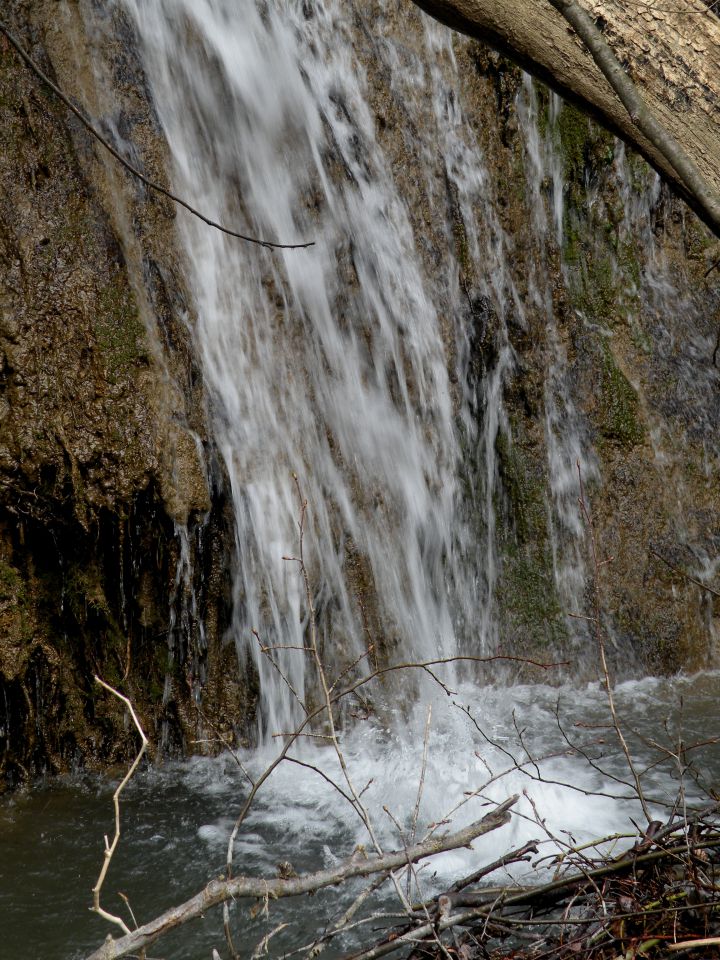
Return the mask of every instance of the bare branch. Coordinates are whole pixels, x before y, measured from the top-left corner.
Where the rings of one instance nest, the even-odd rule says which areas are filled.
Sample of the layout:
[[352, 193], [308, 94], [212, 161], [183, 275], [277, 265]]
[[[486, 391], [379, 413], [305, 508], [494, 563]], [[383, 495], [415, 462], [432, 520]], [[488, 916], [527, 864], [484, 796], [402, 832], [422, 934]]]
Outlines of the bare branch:
[[150, 179], [118, 152], [85, 115], [76, 107], [65, 93], [56, 85], [30, 56], [18, 40], [4, 23], [0, 20], [0, 31], [6, 38], [22, 60], [31, 70], [58, 98], [77, 118], [93, 137], [127, 170], [151, 190], [164, 196], [180, 206], [208, 225], [232, 237], [270, 249], [300, 249], [314, 246], [314, 241], [294, 244], [287, 244], [255, 238], [230, 229], [213, 220], [170, 191]]
[[338, 866], [288, 879], [279, 878], [267, 879], [251, 877], [211, 880], [203, 890], [185, 902], [166, 911], [157, 918], [116, 940], [108, 938], [100, 948], [91, 954], [88, 960], [113, 960], [141, 950], [172, 930], [202, 915], [215, 906], [232, 899], [269, 897], [276, 899], [297, 896], [338, 884], [355, 877], [365, 877], [393, 870], [407, 864], [408, 859], [413, 863], [446, 851], [470, 846], [475, 839], [508, 823], [510, 819], [510, 809], [518, 799], [516, 794], [505, 801], [481, 819], [458, 831], [415, 844], [405, 849], [367, 858], [352, 857]]
[[129, 928], [121, 918], [104, 910], [100, 902], [100, 894], [112, 859], [120, 839], [121, 834], [120, 821], [120, 795], [134, 774], [148, 746], [148, 741], [131, 701], [96, 675], [94, 678], [97, 683], [125, 704], [142, 740], [140, 749], [124, 778], [120, 782], [113, 795], [113, 801], [115, 817], [115, 833], [111, 844], [105, 836], [104, 858], [98, 879], [93, 889], [93, 904], [91, 910], [110, 922], [120, 927], [124, 933], [129, 934]]

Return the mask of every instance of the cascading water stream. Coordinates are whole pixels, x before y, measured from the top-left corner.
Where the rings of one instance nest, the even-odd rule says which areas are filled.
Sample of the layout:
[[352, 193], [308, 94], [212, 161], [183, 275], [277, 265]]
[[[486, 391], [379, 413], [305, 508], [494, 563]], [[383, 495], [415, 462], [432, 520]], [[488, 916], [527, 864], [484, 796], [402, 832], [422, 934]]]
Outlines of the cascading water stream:
[[[546, 453], [541, 511], [551, 537], [550, 578], [565, 612], [581, 614], [585, 584], [576, 462], [589, 482], [598, 482], [598, 468], [577, 394], [552, 284], [574, 282], [564, 251], [568, 221], [564, 172], [552, 133], [562, 106], [553, 98], [542, 134], [535, 86], [526, 78], [515, 102], [521, 144], [516, 156], [527, 212], [525, 261], [500, 212], [506, 190], [457, 94], [464, 81], [449, 32], [390, 0], [360, 10], [346, 0], [255, 2], [251, 0], [114, 0], [131, 21], [168, 149], [172, 187], [217, 221], [278, 242], [315, 241], [307, 250], [268, 251], [224, 236], [180, 212], [176, 223], [185, 254], [194, 338], [210, 399], [210, 424], [229, 485], [234, 515], [233, 640], [241, 669], [250, 658], [259, 676], [259, 747], [239, 756], [254, 777], [265, 767], [273, 733], [296, 727], [298, 705], [250, 632], [256, 628], [293, 689], [313, 695], [305, 664], [306, 606], [296, 564], [299, 509], [292, 473], [310, 504], [306, 552], [326, 665], [336, 674], [366, 650], [369, 635], [390, 661], [491, 652], [500, 642], [504, 491], [500, 451], [517, 441], [505, 394], [521, 363], [511, 337], [541, 318], [545, 363], [536, 420]], [[415, 698], [407, 680], [390, 691], [383, 722], [347, 723], [342, 736], [345, 757], [385, 846], [399, 840], [385, 809], [406, 824], [418, 796], [427, 701], [434, 703], [419, 824], [476, 820], [494, 802], [527, 789], [511, 825], [468, 850], [445, 856], [419, 884], [427, 889], [471, 870], [531, 838], [542, 838], [540, 874], [558, 847], [623, 831], [637, 811], [624, 759], [606, 738], [606, 700], [599, 684], [484, 686], [481, 692], [458, 668], [449, 697], [434, 687]], [[157, 767], [139, 775], [125, 798], [122, 848], [113, 866], [144, 919], [183, 899], [225, 869], [225, 846], [248, 783], [226, 755]], [[235, 846], [246, 873], [269, 876], [286, 857], [300, 871], [334, 863], [368, 840], [362, 825], [327, 780], [340, 778], [333, 752], [309, 742], [296, 749], [316, 770], [282, 764], [257, 798]], [[0, 808], [21, 844], [36, 857], [24, 872], [32, 886], [32, 912], [12, 911], [7, 943], [26, 953], [51, 844], [61, 843], [60, 866], [79, 861], [84, 842], [106, 831], [110, 789], [92, 782], [70, 786], [44, 820], [45, 807]], [[680, 717], [673, 683], [632, 681], [615, 691], [620, 711], [647, 738], [672, 714], [671, 728], [699, 736], [717, 709], [712, 678], [677, 681], [692, 707]], [[624, 214], [620, 240], [640, 231], [648, 268], [633, 295], [652, 308], [667, 300], [688, 311], [650, 235], [653, 192], [633, 190], [621, 147], [613, 162]], [[170, 626], [172, 649], [185, 653], [194, 630], [199, 651], [205, 641], [193, 576], [191, 534], [181, 526]], [[78, 906], [42, 912], [65, 958], [68, 943], [97, 945], [107, 930], [78, 928], [99, 859], [94, 847], [86, 858], [82, 883], [58, 870]], [[288, 929], [272, 943], [279, 953], [317, 933], [316, 911], [288, 906]], [[636, 737], [632, 744], [647, 760], [648, 793], [661, 810], [678, 786]], [[212, 946], [205, 926], [169, 942], [174, 957], [196, 960]], [[253, 919], [248, 936], [261, 940], [284, 907], [273, 904], [272, 923]], [[567, 619], [568, 651], [586, 636], [581, 621]], [[23, 824], [40, 820], [48, 836], [28, 844]], [[698, 576], [712, 577], [718, 563], [710, 554], [698, 555]], [[595, 767], [567, 745], [577, 739]], [[697, 406], [707, 383], [689, 387]], [[402, 701], [394, 722], [385, 722], [394, 700]], [[193, 668], [200, 700], [203, 676]]]
[[[235, 512], [236, 561], [233, 634], [241, 662], [250, 655], [260, 676], [262, 734], [293, 727], [297, 711], [288, 687], [260, 654], [252, 629], [275, 651], [279, 667], [296, 690], [303, 690], [303, 653], [289, 648], [305, 645], [298, 571], [283, 557], [296, 555], [299, 505], [290, 475], [297, 474], [313, 525], [305, 544], [327, 658], [335, 665], [354, 660], [367, 645], [367, 620], [381, 624], [382, 637], [371, 638], [409, 659], [454, 655], [459, 649], [458, 624], [469, 634], [475, 653], [493, 641], [495, 433], [502, 418], [501, 386], [511, 355], [506, 343], [483, 390], [484, 434], [479, 438], [467, 389], [454, 390], [450, 379], [459, 333], [446, 319], [462, 313], [463, 291], [439, 270], [429, 275], [403, 198], [376, 136], [376, 119], [369, 108], [366, 70], [357, 49], [361, 33], [341, 3], [260, 5], [219, 0], [185, 3], [123, 1], [134, 22], [169, 148], [177, 187], [212, 217], [282, 242], [314, 240], [310, 249], [275, 252], [241, 244], [180, 215], [197, 318], [195, 336], [210, 394], [215, 437], [228, 474]], [[460, 117], [447, 107], [451, 86], [418, 60], [415, 90], [409, 73], [393, 70], [393, 58], [407, 53], [378, 18], [371, 22], [376, 55], [391, 77], [392, 94], [411, 117], [422, 111], [427, 90], [433, 99], [442, 157], [456, 188], [472, 257], [487, 260], [482, 293], [501, 314], [512, 283], [506, 275], [502, 238], [489, 200], [482, 205], [488, 222], [477, 227], [472, 206], [489, 181]], [[483, 462], [484, 555], [467, 556], [468, 534], [459, 481], [461, 462], [458, 421]], [[427, 26], [427, 49], [453, 65], [449, 41], [439, 27]], [[357, 603], [362, 584], [377, 612], [372, 619]], [[450, 278], [458, 275], [449, 253], [434, 252]]]

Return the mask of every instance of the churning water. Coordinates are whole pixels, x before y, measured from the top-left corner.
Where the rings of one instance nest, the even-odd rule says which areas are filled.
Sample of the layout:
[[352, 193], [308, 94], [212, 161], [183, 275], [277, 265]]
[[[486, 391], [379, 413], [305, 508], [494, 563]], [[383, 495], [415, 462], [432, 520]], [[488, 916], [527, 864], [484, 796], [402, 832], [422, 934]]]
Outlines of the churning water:
[[[604, 694], [596, 685], [559, 687], [517, 685], [510, 700], [506, 688], [460, 689], [451, 699], [441, 694], [434, 700], [417, 834], [451, 814], [453, 829], [484, 814], [490, 802], [523, 792], [511, 824], [475, 843], [473, 851], [450, 852], [418, 874], [419, 893], [431, 893], [530, 839], [538, 840], [538, 854], [512, 870], [515, 881], [537, 882], [557, 867], [552, 858], [566, 844], [578, 844], [634, 830], [631, 820], [643, 821], [609, 722]], [[87, 777], [17, 796], [0, 805], [0, 913], [3, 917], [3, 956], [42, 956], [48, 960], [78, 960], [100, 944], [108, 928], [87, 910], [101, 861], [103, 834], [112, 831], [111, 784]], [[123, 838], [105, 888], [105, 906], [128, 916], [118, 891], [126, 895], [140, 924], [195, 893], [223, 871], [228, 837], [248, 786], [237, 764], [227, 755], [152, 768], [135, 778], [123, 804]], [[617, 706], [654, 814], [665, 819], [682, 785], [688, 803], [715, 784], [720, 773], [717, 746], [707, 743], [708, 730], [718, 730], [717, 675], [684, 679], [633, 681], [617, 688]], [[359, 820], [328, 782], [309, 769], [290, 764], [279, 767], [258, 795], [254, 811], [237, 839], [235, 871], [249, 875], [275, 877], [278, 863], [289, 860], [299, 872], [332, 865], [369, 841]], [[362, 723], [349, 732], [343, 743], [351, 775], [359, 790], [369, 784], [363, 797], [385, 850], [402, 846], [386, 808], [408, 831], [422, 770], [424, 707], [411, 722], [413, 734]], [[313, 940], [362, 887], [358, 885], [308, 900], [271, 902], [269, 915], [251, 918], [249, 902], [235, 905], [231, 919], [244, 955], [281, 922], [289, 924], [273, 941], [273, 957]], [[225, 956], [220, 912], [214, 911], [178, 934], [153, 946], [149, 955], [177, 960], [208, 960], [214, 946]], [[338, 762], [327, 748], [306, 745], [298, 755], [340, 783]], [[657, 738], [673, 754], [681, 737], [687, 749], [701, 740], [707, 744], [675, 760], [649, 744]], [[240, 757], [254, 776], [263, 768], [273, 751], [260, 751]], [[400, 906], [389, 890], [375, 908], [396, 914]], [[605, 851], [631, 842], [621, 839], [602, 845]], [[338, 944], [342, 953], [353, 945], [347, 939]], [[580, 746], [596, 767], [568, 743]], [[460, 707], [470, 708], [473, 723]], [[502, 871], [494, 882], [509, 879]]]

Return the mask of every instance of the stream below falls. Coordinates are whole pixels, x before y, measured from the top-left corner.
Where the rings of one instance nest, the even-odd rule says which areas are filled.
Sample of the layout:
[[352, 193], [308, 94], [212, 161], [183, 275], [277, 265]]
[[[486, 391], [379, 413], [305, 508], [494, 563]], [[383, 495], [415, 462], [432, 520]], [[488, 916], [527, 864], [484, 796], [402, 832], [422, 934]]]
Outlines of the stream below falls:
[[[483, 815], [489, 803], [526, 790], [546, 828], [562, 843], [580, 843], [634, 830], [631, 818], [642, 824], [642, 814], [627, 783], [628, 771], [609, 723], [607, 701], [598, 685], [554, 687], [538, 684], [486, 688], [480, 700], [474, 688], [458, 689], [452, 699], [443, 694], [434, 699], [417, 833], [461, 805], [452, 816], [452, 830]], [[113, 832], [112, 793], [116, 782], [84, 775], [43, 785], [0, 801], [0, 915], [3, 919], [2, 956], [78, 960], [98, 946], [110, 928], [87, 911], [102, 858], [102, 834]], [[105, 908], [124, 912], [118, 891], [127, 896], [139, 924], [191, 896], [223, 871], [228, 836], [248, 787], [236, 762], [226, 756], [149, 767], [134, 778], [122, 802], [122, 839], [105, 886]], [[720, 774], [720, 748], [707, 740], [720, 726], [716, 674], [669, 680], [648, 679], [620, 684], [616, 691], [617, 708], [654, 814], [664, 820], [682, 785], [689, 804], [712, 788]], [[279, 862], [290, 861], [298, 872], [329, 866], [370, 842], [348, 805], [317, 772], [289, 763], [281, 765], [262, 789], [236, 844], [236, 873], [274, 877]], [[398, 722], [393, 733], [369, 723], [358, 723], [342, 740], [351, 775], [358, 790], [370, 783], [363, 797], [386, 851], [398, 846], [397, 831], [382, 806], [405, 823], [415, 804], [422, 765], [423, 737], [408, 737]], [[510, 824], [475, 843], [473, 851], [449, 852], [418, 873], [419, 889], [428, 894], [532, 838], [539, 840], [539, 855], [513, 869], [513, 879], [533, 883], [548, 877], [550, 859], [559, 847], [536, 822], [529, 798], [522, 796]], [[289, 925], [271, 941], [271, 957], [312, 940], [359, 889], [359, 881], [345, 889], [270, 904], [269, 915], [249, 919], [250, 901], [234, 906], [231, 917], [243, 955], [282, 921]], [[170, 960], [209, 960], [213, 946], [223, 955], [222, 912], [218, 909], [152, 947], [148, 956]], [[326, 747], [307, 746], [295, 754], [339, 783], [340, 773], [335, 755]], [[274, 754], [271, 748], [242, 757], [252, 775], [261, 770]], [[644, 737], [675, 751], [680, 737], [685, 744], [687, 771]], [[398, 903], [388, 890], [376, 900], [378, 911], [398, 912]], [[594, 759], [603, 774], [569, 746], [558, 728], [558, 719], [567, 737]], [[335, 957], [356, 943], [348, 936], [327, 953]], [[416, 730], [423, 730], [425, 715], [403, 719]], [[484, 787], [516, 761], [519, 767]], [[469, 708], [475, 723], [452, 702]]]

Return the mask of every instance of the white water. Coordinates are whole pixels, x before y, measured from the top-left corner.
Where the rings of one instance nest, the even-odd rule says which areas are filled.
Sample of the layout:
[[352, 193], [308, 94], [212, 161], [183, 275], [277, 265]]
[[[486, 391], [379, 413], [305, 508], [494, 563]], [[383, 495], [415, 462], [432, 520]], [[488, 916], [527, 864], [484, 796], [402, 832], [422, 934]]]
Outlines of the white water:
[[[457, 503], [458, 443], [454, 426], [446, 354], [438, 314], [440, 292], [428, 284], [402, 198], [375, 139], [375, 121], [366, 104], [365, 71], [353, 48], [345, 6], [319, 2], [308, 17], [301, 4], [285, 3], [259, 8], [250, 0], [126, 1], [141, 39], [144, 60], [171, 153], [177, 189], [210, 215], [259, 236], [287, 242], [314, 240], [312, 248], [272, 253], [225, 237], [180, 214], [179, 228], [187, 250], [196, 316], [195, 334], [211, 399], [214, 430], [232, 488], [237, 556], [233, 635], [241, 662], [250, 654], [260, 675], [262, 733], [292, 726], [298, 717], [286, 686], [260, 654], [251, 628], [268, 644], [303, 645], [303, 607], [297, 569], [282, 558], [297, 554], [298, 499], [290, 475], [296, 473], [309, 504], [311, 529], [305, 544], [328, 659], [336, 664], [356, 658], [367, 645], [357, 595], [347, 568], [363, 564], [375, 589], [385, 634], [411, 657], [451, 654], [456, 648], [453, 623], [469, 599], [454, 543], [464, 538]], [[295, 689], [303, 690], [303, 653], [283, 649], [276, 658]]]
[[[634, 830], [629, 818], [641, 819], [636, 803], [625, 799], [633, 790], [611, 778], [628, 781], [628, 771], [610, 732], [604, 694], [596, 685], [549, 687], [539, 684], [514, 687], [512, 705], [504, 688], [487, 687], [480, 703], [476, 689], [467, 686], [452, 699], [471, 708], [477, 727], [457, 708], [436, 698], [418, 824], [419, 835], [446, 816], [459, 801], [466, 801], [453, 815], [452, 829], [487, 812], [489, 802], [527, 791], [545, 825], [538, 823], [529, 799], [523, 794], [511, 824], [473, 844], [474, 849], [450, 853], [418, 873], [420, 893], [434, 892], [529, 839], [538, 840], [538, 854], [491, 879], [499, 884], [511, 877], [528, 883], [544, 879], [559, 866], [553, 858], [560, 848]], [[10, 798], [0, 803], [0, 912], [3, 916], [3, 946], [9, 956], [40, 956], [53, 960], [79, 960], [102, 942], [108, 927], [87, 911], [102, 856], [102, 836], [112, 825], [111, 783], [88, 778]], [[235, 817], [249, 787], [229, 755], [151, 768], [138, 774], [125, 795], [122, 808], [123, 836], [106, 887], [108, 906], [126, 910], [114, 893], [122, 889], [141, 923], [189, 897], [224, 870], [226, 843]], [[279, 767], [261, 791], [236, 846], [236, 869], [249, 875], [274, 876], [278, 862], [289, 860], [299, 872], [332, 864], [368, 841], [357, 818], [326, 781], [312, 770], [289, 764]], [[617, 705], [654, 813], [663, 819], [682, 786], [690, 803], [698, 791], [691, 770], [684, 771], [668, 754], [658, 766], [659, 753], [633, 733], [657, 738], [673, 752], [681, 734], [696, 771], [710, 787], [720, 774], [717, 746], [689, 749], [718, 728], [717, 676], [628, 682], [616, 690]], [[396, 849], [400, 840], [384, 806], [408, 828], [408, 814], [416, 802], [423, 751], [416, 741], [368, 723], [357, 725], [344, 742], [349, 766], [359, 788], [373, 780], [363, 797], [385, 849]], [[231, 922], [246, 953], [282, 921], [289, 925], [271, 944], [272, 957], [313, 939], [333, 917], [338, 917], [359, 888], [321, 893], [313, 900], [270, 902], [268, 916], [249, 917], [247, 903], [234, 906]], [[220, 913], [216, 912], [154, 946], [153, 956], [187, 960], [207, 960], [214, 946], [226, 956]], [[328, 750], [307, 748], [302, 756], [336, 779], [339, 766]], [[555, 724], [556, 710], [566, 734], [606, 772], [594, 770], [578, 751], [572, 751]], [[256, 775], [269, 757], [260, 750], [240, 757]], [[398, 903], [390, 890], [375, 906], [396, 912]], [[351, 951], [354, 942], [345, 938], [328, 957]], [[600, 845], [605, 852], [631, 842], [623, 839]], [[518, 769], [487, 785], [516, 761]], [[416, 726], [425, 725], [422, 710]]]

